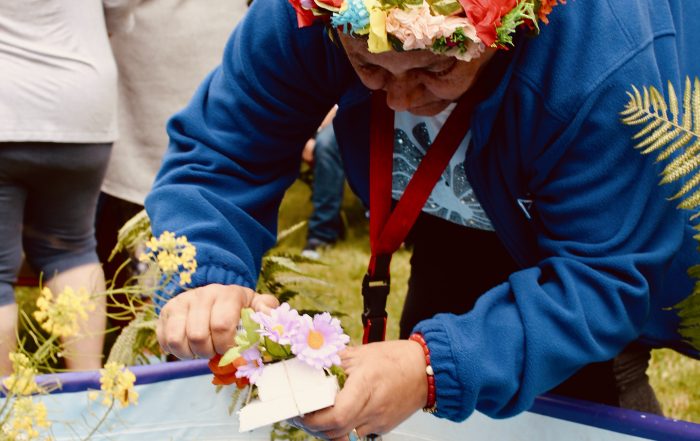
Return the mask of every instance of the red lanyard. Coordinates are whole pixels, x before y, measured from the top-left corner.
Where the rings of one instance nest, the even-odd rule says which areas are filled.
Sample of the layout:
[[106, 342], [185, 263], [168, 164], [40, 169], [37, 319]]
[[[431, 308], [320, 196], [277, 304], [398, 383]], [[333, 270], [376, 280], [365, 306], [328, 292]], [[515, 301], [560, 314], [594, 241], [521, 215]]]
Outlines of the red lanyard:
[[371, 255], [368, 271], [363, 280], [364, 311], [362, 316], [364, 328], [363, 343], [385, 340], [387, 314], [386, 303], [390, 288], [389, 266], [392, 254], [400, 247], [416, 220], [438, 180], [468, 131], [476, 98], [473, 93], [465, 94], [458, 102], [425, 155], [396, 205], [392, 211], [392, 182], [394, 139], [394, 112], [386, 106], [386, 94], [382, 91], [373, 91], [371, 99], [370, 155], [370, 243]]

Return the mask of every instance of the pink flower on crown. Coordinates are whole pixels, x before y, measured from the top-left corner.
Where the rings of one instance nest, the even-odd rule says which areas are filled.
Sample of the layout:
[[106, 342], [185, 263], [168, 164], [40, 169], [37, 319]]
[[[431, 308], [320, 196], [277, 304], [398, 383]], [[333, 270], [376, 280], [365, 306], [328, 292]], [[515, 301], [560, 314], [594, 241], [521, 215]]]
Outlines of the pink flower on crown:
[[481, 53], [481, 41], [478, 37], [474, 26], [464, 17], [452, 16], [432, 15], [429, 7], [425, 2], [422, 6], [403, 9], [397, 8], [391, 9], [387, 16], [386, 24], [387, 32], [399, 39], [403, 44], [403, 49], [407, 50], [418, 49], [430, 49], [436, 39], [441, 37], [449, 38], [458, 28], [462, 28], [463, 32], [474, 44], [469, 45], [470, 49], [468, 59], [475, 58]]
[[390, 9], [387, 15], [386, 22], [386, 31], [402, 41], [404, 50], [421, 49], [425, 49], [430, 47], [435, 39], [439, 34], [444, 20], [444, 16], [433, 16], [430, 12], [429, 6], [424, 2], [420, 7], [410, 7], [405, 9], [397, 8]]
[[318, 369], [329, 368], [333, 365], [340, 365], [339, 351], [345, 348], [350, 339], [344, 334], [339, 321], [326, 312], [316, 315], [312, 318], [306, 314], [301, 317], [299, 329], [292, 339], [292, 352], [301, 360]]
[[261, 336], [266, 337], [273, 341], [282, 345], [287, 345], [291, 343], [291, 338], [296, 332], [300, 322], [299, 318], [299, 314], [296, 310], [292, 309], [288, 303], [284, 303], [272, 310], [270, 315], [262, 313], [253, 313], [251, 316], [252, 320], [261, 325], [263, 328], [257, 331]]
[[501, 24], [501, 18], [517, 6], [518, 0], [459, 0], [469, 19], [474, 25], [480, 38], [486, 46], [491, 46], [497, 40], [497, 29]]
[[244, 351], [241, 355], [244, 360], [245, 360], [246, 364], [239, 366], [235, 373], [236, 378], [247, 378], [251, 384], [255, 384], [257, 380], [263, 371], [263, 362], [261, 354], [256, 346], [254, 346]]

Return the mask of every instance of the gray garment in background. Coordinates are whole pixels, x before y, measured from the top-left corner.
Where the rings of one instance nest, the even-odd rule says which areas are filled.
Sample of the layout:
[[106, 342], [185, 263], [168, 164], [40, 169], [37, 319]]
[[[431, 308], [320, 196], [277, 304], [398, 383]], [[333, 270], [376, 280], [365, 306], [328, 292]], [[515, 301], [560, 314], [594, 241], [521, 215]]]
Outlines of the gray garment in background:
[[116, 116], [117, 96], [117, 72], [108, 39], [108, 31], [114, 35], [128, 31], [131, 22], [130, 9], [134, 0], [90, 0], [74, 1], [52, 0], [0, 0], [0, 142], [15, 142], [103, 143], [115, 141], [117, 134]]
[[119, 136], [114, 145], [112, 156], [102, 190], [113, 197], [142, 205], [155, 177], [168, 144], [166, 123], [170, 116], [184, 107], [206, 75], [220, 63], [224, 46], [230, 34], [247, 10], [246, 0], [144, 0], [135, 8], [135, 26], [131, 32], [111, 36], [111, 43], [119, 74], [118, 118]]

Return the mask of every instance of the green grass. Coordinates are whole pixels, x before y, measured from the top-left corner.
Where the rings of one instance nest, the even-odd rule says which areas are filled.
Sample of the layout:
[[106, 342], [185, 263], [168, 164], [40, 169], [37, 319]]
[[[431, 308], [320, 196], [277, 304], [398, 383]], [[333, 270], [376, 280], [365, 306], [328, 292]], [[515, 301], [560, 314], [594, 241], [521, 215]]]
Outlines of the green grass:
[[[340, 319], [344, 327], [355, 343], [360, 343], [362, 330], [360, 319], [362, 307], [362, 299], [360, 293], [361, 280], [365, 272], [369, 256], [367, 233], [368, 227], [361, 204], [347, 191], [343, 206], [348, 228], [347, 238], [322, 254], [324, 265], [306, 266], [308, 273], [329, 282], [329, 287], [310, 287], [305, 293], [306, 298], [299, 300], [294, 306], [343, 310], [346, 315]], [[652, 361], [648, 372], [652, 385], [656, 391], [666, 416], [700, 423], [700, 361], [688, 358], [670, 350], [655, 350], [652, 355]], [[410, 253], [400, 249], [394, 256], [391, 269], [392, 279], [392, 289], [389, 300], [388, 338], [397, 338], [400, 313], [406, 290]], [[280, 215], [280, 231], [307, 218], [311, 210], [309, 201], [310, 193], [306, 184], [297, 182], [286, 195]], [[291, 236], [278, 246], [278, 250], [300, 251], [303, 246], [306, 232], [304, 228]]]

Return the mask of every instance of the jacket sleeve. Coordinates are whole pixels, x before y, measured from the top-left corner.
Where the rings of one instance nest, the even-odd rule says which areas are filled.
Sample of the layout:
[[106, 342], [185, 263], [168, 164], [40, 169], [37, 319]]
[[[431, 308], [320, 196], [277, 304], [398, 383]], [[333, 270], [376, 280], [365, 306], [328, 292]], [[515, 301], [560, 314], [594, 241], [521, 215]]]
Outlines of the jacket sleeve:
[[[619, 114], [627, 101], [626, 93], [630, 84], [662, 86], [667, 77], [656, 70], [653, 51], [646, 50], [610, 76], [589, 95], [570, 119], [561, 122], [559, 112], [551, 112], [543, 105], [529, 123], [532, 131], [556, 129], [556, 136], [543, 150], [527, 152], [535, 157], [528, 173], [528, 186], [534, 197], [535, 229], [537, 234], [536, 264], [512, 274], [507, 281], [485, 293], [469, 313], [462, 315], [442, 314], [418, 324], [415, 330], [424, 334], [429, 347], [436, 376], [438, 416], [462, 421], [476, 409], [492, 417], [507, 417], [529, 409], [536, 396], [553, 388], [586, 364], [611, 359], [625, 346], [639, 336], [649, 316], [653, 296], [664, 296], [661, 291], [666, 269], [682, 243], [685, 215], [665, 199], [671, 194], [669, 187], [658, 185], [659, 169], [653, 157], [640, 155], [631, 139], [635, 131], [619, 122]], [[531, 101], [540, 100], [533, 91]]]
[[[215, 283], [240, 285], [255, 288], [262, 255], [274, 244], [277, 225], [278, 208], [285, 191], [298, 175], [302, 146], [335, 102], [328, 79], [329, 53], [321, 25], [297, 30], [293, 9], [285, 2], [277, 0], [256, 0], [227, 43], [222, 63], [203, 82], [187, 107], [172, 118], [167, 127], [170, 143], [154, 185], [145, 203], [156, 236], [167, 230], [187, 237], [196, 247], [198, 267], [190, 286], [200, 286]], [[183, 288], [172, 285], [160, 294], [178, 294]]]

